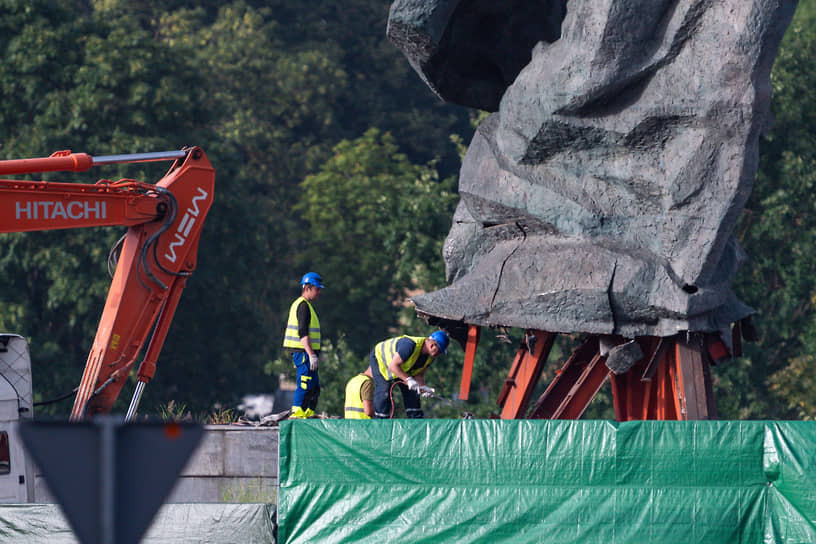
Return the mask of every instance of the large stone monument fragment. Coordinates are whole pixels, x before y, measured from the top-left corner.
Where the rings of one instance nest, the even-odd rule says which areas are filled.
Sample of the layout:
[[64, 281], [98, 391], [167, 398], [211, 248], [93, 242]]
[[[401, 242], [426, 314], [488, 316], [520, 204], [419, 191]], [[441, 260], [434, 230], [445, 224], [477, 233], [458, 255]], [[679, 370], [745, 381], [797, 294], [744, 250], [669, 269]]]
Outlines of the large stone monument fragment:
[[436, 320], [565, 332], [666, 337], [681, 331], [722, 331], [753, 312], [736, 298], [730, 286], [744, 253], [731, 234], [751, 189], [757, 166], [759, 136], [769, 122], [770, 72], [778, 45], [796, 7], [796, 0], [396, 0], [391, 7], [387, 33], [434, 92], [443, 99], [492, 112], [477, 129], [462, 164], [459, 189], [461, 198], [444, 249], [449, 287], [414, 298], [418, 312]]

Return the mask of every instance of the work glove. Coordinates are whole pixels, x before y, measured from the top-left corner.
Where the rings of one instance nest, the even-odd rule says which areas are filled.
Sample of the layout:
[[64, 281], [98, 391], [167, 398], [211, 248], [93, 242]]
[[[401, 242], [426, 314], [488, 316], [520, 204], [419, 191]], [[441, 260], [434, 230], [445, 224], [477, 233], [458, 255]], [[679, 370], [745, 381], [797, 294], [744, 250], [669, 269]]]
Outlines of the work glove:
[[408, 377], [405, 381], [410, 390], [418, 392], [420, 391], [420, 387], [417, 381], [412, 377]]
[[318, 369], [319, 362], [319, 358], [317, 354], [314, 354], [309, 356], [310, 368], [311, 371], [317, 371]]
[[434, 395], [435, 391], [434, 389], [426, 385], [421, 385], [418, 390], [419, 394], [423, 397], [426, 398], [430, 397]]

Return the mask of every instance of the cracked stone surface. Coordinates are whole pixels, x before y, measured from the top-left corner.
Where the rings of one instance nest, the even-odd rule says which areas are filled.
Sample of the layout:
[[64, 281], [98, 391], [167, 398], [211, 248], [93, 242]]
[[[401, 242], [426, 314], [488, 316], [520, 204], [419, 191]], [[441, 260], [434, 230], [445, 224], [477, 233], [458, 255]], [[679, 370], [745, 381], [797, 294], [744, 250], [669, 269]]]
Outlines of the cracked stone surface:
[[731, 234], [757, 172], [759, 136], [769, 122], [770, 72], [780, 41], [796, 8], [797, 0], [551, 0], [498, 2], [483, 0], [399, 0], [391, 4], [387, 33], [427, 84], [442, 99], [492, 112], [479, 126], [463, 160], [459, 184], [460, 199], [444, 249], [449, 287], [413, 298], [419, 314], [436, 320], [545, 330], [554, 332], [670, 336], [680, 331], [727, 331], [731, 323], [754, 313], [731, 290], [732, 279], [746, 255]]

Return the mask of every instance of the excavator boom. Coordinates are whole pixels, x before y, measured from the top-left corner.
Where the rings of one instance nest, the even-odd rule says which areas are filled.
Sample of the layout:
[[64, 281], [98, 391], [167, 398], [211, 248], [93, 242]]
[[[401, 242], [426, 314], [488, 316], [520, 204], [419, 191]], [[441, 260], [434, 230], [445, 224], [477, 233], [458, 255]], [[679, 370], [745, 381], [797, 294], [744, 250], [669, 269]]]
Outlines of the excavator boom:
[[202, 149], [195, 147], [179, 151], [98, 157], [61, 151], [47, 158], [0, 161], [0, 175], [14, 175], [55, 171], [82, 171], [101, 164], [174, 160], [167, 174], [154, 185], [128, 180], [113, 182], [105, 180], [90, 184], [13, 180], [0, 180], [0, 233], [102, 226], [126, 226], [114, 275], [96, 335], [82, 377], [71, 415], [72, 420], [109, 412], [138, 356], [148, 344], [138, 372], [139, 386], [127, 418], [135, 412], [143, 386], [153, 377], [156, 363], [186, 281], [196, 267], [198, 245], [204, 220], [212, 204], [214, 185], [214, 170]]

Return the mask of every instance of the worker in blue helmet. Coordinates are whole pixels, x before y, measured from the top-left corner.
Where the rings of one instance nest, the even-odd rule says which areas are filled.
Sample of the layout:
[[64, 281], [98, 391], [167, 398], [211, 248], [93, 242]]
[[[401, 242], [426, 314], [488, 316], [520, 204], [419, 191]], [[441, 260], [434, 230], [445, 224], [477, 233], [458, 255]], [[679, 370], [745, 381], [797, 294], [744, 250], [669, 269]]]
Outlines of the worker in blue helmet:
[[320, 322], [313, 305], [324, 287], [321, 276], [314, 272], [308, 272], [301, 278], [301, 295], [291, 304], [284, 336], [283, 347], [291, 353], [297, 373], [296, 384], [290, 418], [301, 419], [312, 417], [315, 413], [320, 390], [318, 370], [321, 341]]
[[400, 388], [407, 418], [424, 418], [420, 398], [434, 396], [434, 389], [426, 385], [424, 377], [426, 371], [435, 358], [446, 353], [449, 343], [449, 338], [446, 332], [439, 330], [426, 337], [400, 336], [385, 340], [375, 345], [370, 355], [370, 368], [375, 387], [374, 394], [374, 410], [376, 418], [392, 418], [394, 413], [393, 400], [393, 389]]

